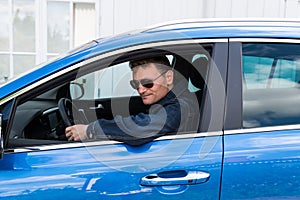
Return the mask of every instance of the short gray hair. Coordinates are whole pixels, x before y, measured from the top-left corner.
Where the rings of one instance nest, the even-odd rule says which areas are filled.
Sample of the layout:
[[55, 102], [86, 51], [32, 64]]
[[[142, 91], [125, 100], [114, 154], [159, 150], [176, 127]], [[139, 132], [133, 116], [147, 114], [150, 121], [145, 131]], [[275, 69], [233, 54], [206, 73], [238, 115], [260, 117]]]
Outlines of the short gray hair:
[[156, 64], [155, 65], [160, 71], [171, 70], [171, 65], [168, 58], [167, 57], [163, 55], [164, 56], [156, 56], [142, 59], [134, 60], [133, 60], [129, 62], [129, 67], [130, 65], [131, 70], [136, 67], [138, 66], [145, 67], [149, 64], [152, 63]]

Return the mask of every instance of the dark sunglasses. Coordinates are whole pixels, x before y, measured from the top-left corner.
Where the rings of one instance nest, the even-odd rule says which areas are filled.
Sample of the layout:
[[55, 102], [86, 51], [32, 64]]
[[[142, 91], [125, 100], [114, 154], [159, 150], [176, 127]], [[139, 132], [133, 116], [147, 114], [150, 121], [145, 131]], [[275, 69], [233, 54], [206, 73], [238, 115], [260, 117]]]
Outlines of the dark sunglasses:
[[153, 87], [154, 85], [154, 81], [156, 80], [167, 72], [169, 70], [166, 70], [157, 77], [154, 79], [141, 79], [140, 81], [136, 80], [132, 80], [131, 79], [130, 84], [132, 88], [137, 90], [139, 88], [140, 84], [144, 87], [149, 89]]

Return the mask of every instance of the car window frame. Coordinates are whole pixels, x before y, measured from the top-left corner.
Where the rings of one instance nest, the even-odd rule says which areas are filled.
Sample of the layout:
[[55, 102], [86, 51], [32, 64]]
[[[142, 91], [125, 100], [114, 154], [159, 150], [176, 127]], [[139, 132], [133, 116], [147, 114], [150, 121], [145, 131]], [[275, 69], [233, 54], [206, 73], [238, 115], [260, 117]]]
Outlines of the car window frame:
[[297, 128], [300, 128], [300, 124], [290, 124], [282, 125], [268, 126], [248, 128], [243, 128], [243, 86], [242, 53], [242, 43], [276, 43], [299, 44], [300, 46], [300, 41], [296, 39], [284, 38], [229, 38], [229, 48], [228, 73], [227, 92], [226, 113], [225, 122], [224, 126], [225, 134], [246, 133], [254, 133], [260, 131], [290, 130]]
[[[161, 45], [171, 45], [175, 46], [177, 44], [193, 44], [196, 42], [200, 44], [204, 44], [209, 43], [214, 45], [214, 48], [212, 58], [222, 78], [224, 84], [226, 84], [226, 76], [227, 66], [226, 62], [227, 56], [227, 39], [200, 39], [198, 40], [171, 41], [163, 42], [142, 44], [131, 47], [127, 47], [95, 56], [74, 65], [68, 67], [41, 80], [37, 82], [33, 85], [29, 86], [21, 91], [16, 91], [11, 97], [15, 98], [17, 103], [25, 101], [30, 96], [34, 94], [34, 90], [32, 93], [32, 88], [40, 88], [37, 90], [42, 91], [48, 89], [49, 84], [53, 85], [57, 84], [58, 86], [62, 82], [71, 81], [74, 77], [80, 68], [80, 67], [88, 65], [86, 68], [84, 73], [88, 73], [93, 67], [97, 66], [99, 59], [102, 62], [106, 62], [102, 60], [108, 59], [111, 60], [111, 58], [118, 55], [123, 52], [136, 49], [147, 46], [152, 47], [158, 47]], [[200, 124], [202, 125], [200, 129], [200, 133], [192, 134], [184, 134], [179, 137], [175, 135], [171, 136], [164, 136], [155, 140], [165, 140], [181, 138], [189, 138], [206, 136], [213, 135], [222, 135], [221, 130], [222, 132], [223, 123], [222, 123], [224, 115], [224, 105], [220, 105], [221, 111], [219, 120], [220, 124], [220, 128], [209, 130], [212, 133], [207, 133], [209, 125], [210, 121], [210, 117], [203, 114], [205, 112], [211, 111], [212, 107], [212, 103], [210, 98], [205, 94], [205, 101], [202, 105], [201, 111], [204, 110], [200, 114], [204, 118], [201, 118]], [[22, 151], [43, 150], [62, 148], [76, 147], [81, 146], [87, 146], [87, 145], [79, 142], [71, 143], [52, 144], [28, 148], [22, 148]], [[90, 141], [88, 145], [115, 144], [120, 143], [116, 141]], [[7, 142], [9, 137], [7, 134], [5, 137], [5, 141], [7, 145]], [[211, 83], [214, 81], [210, 78], [207, 83]], [[57, 79], [53, 82], [50, 80]]]

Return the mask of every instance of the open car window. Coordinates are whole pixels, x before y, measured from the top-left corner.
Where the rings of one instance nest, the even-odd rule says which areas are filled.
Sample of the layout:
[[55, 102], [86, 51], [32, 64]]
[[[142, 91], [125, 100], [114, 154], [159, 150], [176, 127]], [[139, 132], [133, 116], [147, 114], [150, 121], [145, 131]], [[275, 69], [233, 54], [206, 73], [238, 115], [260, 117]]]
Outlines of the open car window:
[[[129, 82], [132, 78], [132, 72], [129, 65], [129, 61], [125, 61], [111, 66], [107, 68], [90, 73], [77, 78], [74, 82], [82, 84], [84, 91], [83, 96], [79, 99], [85, 100], [107, 98], [125, 97], [132, 96], [138, 96], [137, 91], [130, 86]], [[171, 63], [173, 62], [174, 56], [170, 55], [166, 55]], [[76, 90], [71, 90], [71, 96], [77, 96], [76, 91], [78, 90], [74, 89]]]
[[[169, 46], [163, 49], [147, 49], [139, 50], [94, 61], [81, 66], [78, 70], [72, 71], [33, 89], [30, 94], [26, 94], [18, 98], [17, 105], [15, 110], [14, 117], [10, 131], [8, 144], [9, 147], [30, 146], [49, 144], [68, 143], [65, 134], [66, 125], [60, 111], [59, 102], [62, 98], [69, 99], [75, 105], [76, 113], [73, 109], [70, 114], [78, 113], [72, 119], [75, 124], [91, 123], [99, 119], [112, 120], [117, 116], [126, 117], [135, 116], [141, 113], [149, 113], [150, 106], [143, 103], [137, 91], [131, 88], [129, 82], [132, 78], [132, 72], [129, 66], [129, 60], [155, 55], [163, 55], [167, 57], [170, 62], [178, 80], [184, 79], [187, 85], [186, 86], [198, 102], [196, 109], [200, 110], [205, 89], [205, 83], [209, 73], [208, 67], [212, 53], [213, 44], [207, 44], [203, 45], [196, 45]], [[198, 126], [200, 115], [200, 111], [196, 120]]]

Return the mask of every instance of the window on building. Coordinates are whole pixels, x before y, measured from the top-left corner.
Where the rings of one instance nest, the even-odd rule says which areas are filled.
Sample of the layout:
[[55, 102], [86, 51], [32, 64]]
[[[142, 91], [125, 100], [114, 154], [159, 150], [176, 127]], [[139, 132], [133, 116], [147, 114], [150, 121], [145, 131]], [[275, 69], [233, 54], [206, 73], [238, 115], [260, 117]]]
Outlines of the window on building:
[[0, 5], [0, 83], [8, 79], [20, 74], [49, 59], [57, 56], [73, 48], [96, 38], [97, 34], [97, 17], [96, 10], [98, 2], [94, 0], [75, 1], [73, 0], [1, 0]]
[[1, 69], [0, 82], [4, 81], [8, 78], [19, 74], [35, 65], [36, 49], [36, 30], [35, 25], [36, 21], [35, 0], [7, 0], [0, 2], [1, 7], [0, 11], [0, 15], [1, 19], [0, 22], [0, 57], [1, 61], [0, 67]]
[[9, 12], [8, 1], [0, 1], [0, 51], [8, 51], [9, 49], [9, 21], [7, 20], [5, 20], [9, 18]]
[[95, 3], [86, 3], [63, 1], [48, 1], [47, 4], [47, 59], [58, 55], [61, 53], [65, 52], [74, 47], [78, 46], [91, 40], [96, 38], [96, 14]]
[[95, 4], [93, 3], [74, 3], [74, 10], [73, 8], [74, 14], [73, 13], [74, 19], [74, 45], [75, 47], [87, 42], [96, 37], [95, 32], [96, 34], [96, 13]]
[[47, 6], [47, 52], [48, 56], [54, 55], [67, 51], [70, 47], [70, 14], [69, 3], [67, 2], [48, 1]]

